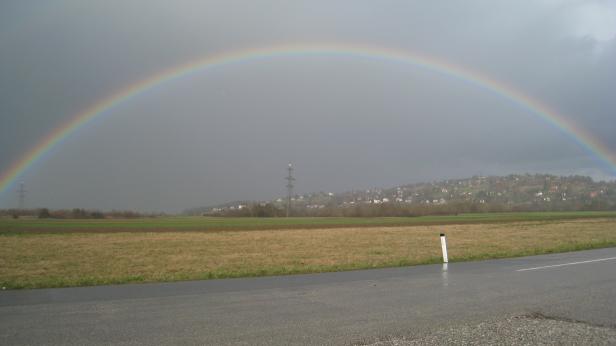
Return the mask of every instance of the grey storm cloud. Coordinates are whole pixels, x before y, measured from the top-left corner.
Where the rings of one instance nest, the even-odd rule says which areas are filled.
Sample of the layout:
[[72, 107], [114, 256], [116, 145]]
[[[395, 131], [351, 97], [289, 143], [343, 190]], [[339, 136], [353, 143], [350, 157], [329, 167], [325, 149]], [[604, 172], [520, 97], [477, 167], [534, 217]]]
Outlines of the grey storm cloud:
[[[69, 137], [25, 173], [29, 206], [179, 211], [185, 208], [242, 199], [271, 199], [283, 194], [286, 162], [295, 162], [299, 192], [350, 190], [481, 174], [536, 172], [589, 175], [601, 179], [613, 179], [612, 170], [550, 124], [501, 97], [456, 80], [414, 66], [342, 56], [295, 56], [232, 64], [172, 81], [118, 105]], [[399, 1], [68, 1], [44, 2], [4, 1], [0, 6], [0, 173], [5, 171], [46, 135], [97, 101], [126, 86], [178, 64], [217, 53], [285, 43], [341, 42], [357, 43], [423, 53], [478, 71], [544, 102], [615, 151], [616, 110], [616, 6], [610, 1], [447, 2]], [[0, 208], [17, 204], [14, 190], [0, 194]]]

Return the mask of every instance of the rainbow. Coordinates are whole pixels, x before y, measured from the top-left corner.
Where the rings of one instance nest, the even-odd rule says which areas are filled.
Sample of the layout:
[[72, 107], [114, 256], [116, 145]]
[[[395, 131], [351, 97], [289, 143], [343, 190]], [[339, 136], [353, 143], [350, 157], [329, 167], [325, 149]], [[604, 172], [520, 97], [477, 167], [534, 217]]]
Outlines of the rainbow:
[[509, 101], [549, 123], [573, 139], [580, 146], [609, 167], [612, 174], [616, 176], [616, 158], [607, 148], [589, 133], [546, 105], [524, 93], [478, 72], [429, 56], [411, 52], [359, 44], [318, 43], [314, 44], [284, 44], [252, 49], [247, 49], [211, 55], [175, 66], [116, 91], [75, 115], [64, 124], [48, 134], [18, 160], [10, 165], [0, 176], [0, 193], [7, 191], [24, 173], [52, 149], [59, 145], [63, 140], [97, 117], [112, 110], [116, 106], [123, 103], [160, 85], [191, 74], [218, 67], [245, 62], [256, 61], [278, 57], [313, 56], [338, 56], [386, 61], [407, 64], [461, 80]]

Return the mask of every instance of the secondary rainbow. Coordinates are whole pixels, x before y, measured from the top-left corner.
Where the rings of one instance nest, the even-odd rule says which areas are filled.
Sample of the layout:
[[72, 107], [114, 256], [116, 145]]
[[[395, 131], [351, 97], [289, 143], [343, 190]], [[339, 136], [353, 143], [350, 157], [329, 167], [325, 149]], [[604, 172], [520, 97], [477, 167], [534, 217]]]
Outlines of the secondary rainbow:
[[113, 107], [128, 101], [132, 98], [165, 83], [212, 68], [233, 64], [275, 58], [318, 55], [319, 56], [337, 56], [378, 60], [407, 64], [458, 79], [497, 95], [512, 102], [518, 106], [548, 122], [566, 134], [608, 167], [612, 175], [616, 175], [616, 157], [600, 142], [589, 133], [543, 103], [522, 92], [471, 69], [461, 67], [434, 57], [412, 52], [367, 45], [336, 43], [313, 43], [309, 44], [287, 44], [240, 50], [210, 55], [183, 64], [177, 65], [116, 91], [75, 115], [66, 123], [48, 134], [0, 175], [0, 193], [7, 191], [22, 175], [48, 152], [73, 133], [95, 118], [111, 111]]

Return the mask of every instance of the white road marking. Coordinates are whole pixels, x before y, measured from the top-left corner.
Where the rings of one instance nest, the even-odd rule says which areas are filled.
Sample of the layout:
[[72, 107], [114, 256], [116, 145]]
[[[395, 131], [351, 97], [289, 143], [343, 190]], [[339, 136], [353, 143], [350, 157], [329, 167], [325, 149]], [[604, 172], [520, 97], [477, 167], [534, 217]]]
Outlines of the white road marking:
[[580, 264], [596, 262], [612, 260], [616, 260], [616, 257], [609, 257], [611, 258], [606, 258], [598, 259], [583, 261], [575, 262], [560, 264], [543, 266], [531, 268], [519, 269], [515, 271], [519, 271], [517, 272], [536, 270], [550, 268], [566, 266]]

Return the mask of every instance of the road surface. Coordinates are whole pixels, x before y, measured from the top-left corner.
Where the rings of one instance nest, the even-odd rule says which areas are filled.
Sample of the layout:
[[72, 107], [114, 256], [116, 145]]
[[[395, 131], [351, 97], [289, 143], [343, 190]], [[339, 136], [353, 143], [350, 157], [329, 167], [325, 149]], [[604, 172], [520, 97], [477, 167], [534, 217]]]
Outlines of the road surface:
[[438, 265], [291, 276], [76, 288], [0, 291], [0, 344], [67, 344], [76, 345], [117, 344], [251, 344], [326, 344], [379, 343], [392, 337], [428, 337], [443, 330], [454, 331], [488, 321], [499, 321], [497, 325], [519, 323], [511, 317], [533, 315], [547, 317], [555, 321], [576, 321], [611, 334], [616, 326], [616, 248], [509, 259], [459, 263], [450, 263], [446, 269]]

